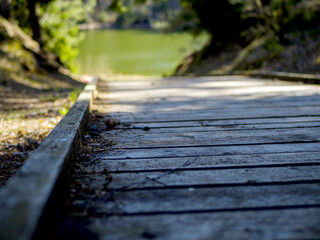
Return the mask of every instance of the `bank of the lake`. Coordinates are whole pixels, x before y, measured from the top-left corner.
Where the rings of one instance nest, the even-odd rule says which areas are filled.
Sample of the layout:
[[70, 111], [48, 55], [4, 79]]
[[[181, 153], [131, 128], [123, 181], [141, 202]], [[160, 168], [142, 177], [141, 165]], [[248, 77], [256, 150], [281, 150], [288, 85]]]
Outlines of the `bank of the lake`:
[[85, 31], [85, 38], [79, 47], [80, 53], [76, 60], [77, 65], [79, 70], [79, 74], [104, 75], [149, 75], [158, 76], [172, 74], [175, 68], [183, 59], [186, 55], [196, 49], [200, 49], [207, 40], [208, 36], [204, 35], [194, 39], [189, 33], [170, 33], [147, 30], [130, 29], [126, 30], [104, 29], [92, 30]]
[[[227, 74], [229, 74], [241, 71], [251, 70], [285, 72], [320, 75], [320, 44], [319, 37], [315, 37], [307, 32], [287, 34], [287, 38], [289, 39], [289, 43], [281, 46], [273, 35], [257, 38], [245, 47], [235, 45], [210, 56], [202, 57], [206, 49], [194, 53], [185, 58], [177, 69], [175, 75], [189, 75], [189, 74], [201, 76]], [[278, 46], [276, 47], [269, 47], [271, 46]]]

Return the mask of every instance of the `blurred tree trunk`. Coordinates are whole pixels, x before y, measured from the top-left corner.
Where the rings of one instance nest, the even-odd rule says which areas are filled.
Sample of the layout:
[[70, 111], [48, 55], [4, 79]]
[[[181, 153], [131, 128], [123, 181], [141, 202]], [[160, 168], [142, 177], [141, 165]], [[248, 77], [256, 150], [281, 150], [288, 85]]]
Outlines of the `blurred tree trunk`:
[[12, 8], [11, 10], [12, 5], [11, 4], [11, 0], [1, 0], [1, 14], [4, 18], [9, 19], [11, 18], [12, 10], [11, 12]]
[[261, 0], [261, 2], [262, 6], [269, 5], [270, 5], [271, 1], [272, 0]]
[[282, 15], [280, 19], [280, 23], [279, 23], [281, 27], [278, 33], [279, 39], [281, 44], [286, 45], [287, 45], [291, 42], [285, 37], [286, 27], [285, 19], [288, 18], [289, 15], [286, 3], [285, 1], [282, 1], [281, 6], [281, 11]]
[[27, 0], [28, 4], [27, 4], [29, 12], [29, 18], [33, 35], [32, 38], [40, 44], [40, 46], [44, 46], [43, 45], [41, 34], [41, 30], [39, 20], [37, 14], [37, 1], [35, 0]]

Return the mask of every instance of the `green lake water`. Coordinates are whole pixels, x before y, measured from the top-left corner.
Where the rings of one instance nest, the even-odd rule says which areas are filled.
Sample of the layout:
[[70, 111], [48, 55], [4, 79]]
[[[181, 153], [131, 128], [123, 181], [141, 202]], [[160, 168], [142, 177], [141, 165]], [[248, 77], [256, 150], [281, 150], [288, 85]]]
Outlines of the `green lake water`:
[[165, 33], [146, 30], [92, 30], [85, 32], [85, 38], [79, 47], [80, 53], [76, 60], [79, 74], [102, 75], [115, 75], [119, 74], [128, 75], [167, 75], [172, 73], [175, 68], [182, 60], [185, 56], [193, 50], [201, 48], [207, 39], [207, 36], [203, 35], [195, 39], [189, 34], [185, 33]]

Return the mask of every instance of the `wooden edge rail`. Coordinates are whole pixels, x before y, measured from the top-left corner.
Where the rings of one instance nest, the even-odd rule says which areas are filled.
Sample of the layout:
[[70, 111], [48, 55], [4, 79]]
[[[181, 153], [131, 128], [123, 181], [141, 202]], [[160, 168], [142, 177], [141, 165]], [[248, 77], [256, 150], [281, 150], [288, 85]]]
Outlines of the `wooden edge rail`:
[[32, 238], [50, 198], [61, 175], [66, 174], [69, 166], [79, 147], [85, 125], [91, 109], [92, 100], [96, 90], [97, 79], [95, 79], [85, 87], [74, 105], [38, 148], [33, 152], [16, 175], [12, 177], [4, 188], [0, 189], [0, 240], [28, 240]]
[[[291, 81], [295, 81], [308, 83], [315, 84], [320, 84], [320, 75], [306, 74], [297, 73], [281, 72], [276, 71], [258, 70], [245, 70], [241, 71], [234, 71], [224, 75], [240, 75], [256, 77], [267, 78], [284, 80]], [[222, 75], [217, 75], [220, 76]]]

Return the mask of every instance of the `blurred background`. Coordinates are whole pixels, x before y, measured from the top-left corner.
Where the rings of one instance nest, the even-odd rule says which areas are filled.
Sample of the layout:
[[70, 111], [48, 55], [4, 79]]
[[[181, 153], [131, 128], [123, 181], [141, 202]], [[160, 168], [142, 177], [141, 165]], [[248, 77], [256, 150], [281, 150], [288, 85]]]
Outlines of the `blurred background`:
[[196, 72], [200, 74], [207, 74], [211, 72], [229, 72], [235, 70], [242, 70], [266, 68], [276, 70], [319, 73], [319, 50], [320, 0], [153, 0], [1, 0], [1, 13], [3, 17], [18, 25], [25, 33], [33, 37], [45, 51], [56, 54], [61, 62], [72, 71], [80, 74], [111, 75], [117, 74], [158, 75], [168, 75], [174, 73]]
[[30, 152], [34, 150], [68, 111], [76, 99], [83, 86], [82, 81], [89, 81], [90, 77], [78, 77], [85, 75], [95, 75], [103, 78], [120, 80], [131, 78], [139, 79], [175, 75], [205, 75], [228, 74], [241, 70], [268, 70], [320, 74], [320, 0], [0, 0], [0, 170], [0, 187], [19, 168]]

